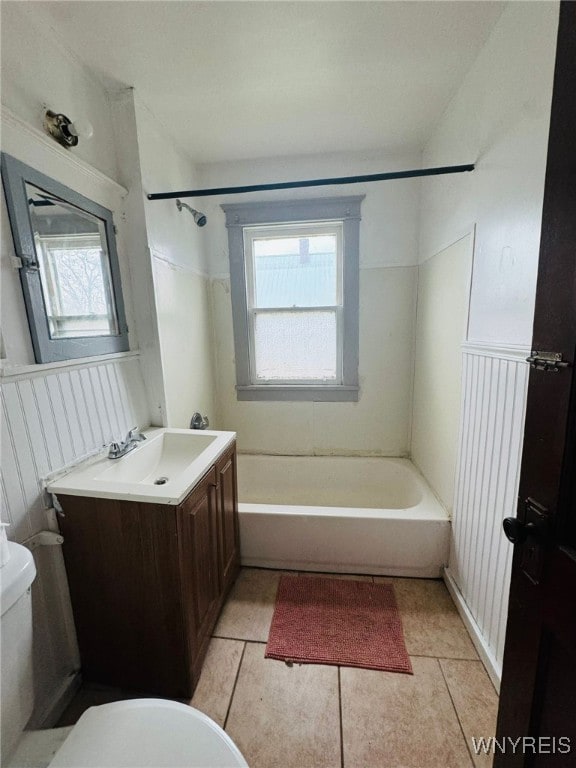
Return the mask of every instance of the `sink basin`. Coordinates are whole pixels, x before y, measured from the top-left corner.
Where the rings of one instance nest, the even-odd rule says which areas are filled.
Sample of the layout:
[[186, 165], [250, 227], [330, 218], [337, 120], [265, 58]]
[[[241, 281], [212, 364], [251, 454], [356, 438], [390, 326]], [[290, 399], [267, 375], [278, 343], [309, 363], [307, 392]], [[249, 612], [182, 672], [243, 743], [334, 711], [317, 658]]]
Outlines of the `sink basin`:
[[108, 459], [107, 454], [81, 464], [66, 474], [48, 482], [47, 489], [50, 493], [171, 504], [179, 504], [196, 483], [235, 438], [235, 432], [185, 430], [181, 429], [156, 429], [143, 432], [148, 438], [120, 459]]
[[121, 459], [109, 460], [110, 466], [95, 478], [102, 482], [121, 482], [163, 485], [177, 477], [211, 445], [218, 439], [216, 435], [181, 433], [166, 431], [158, 436], [148, 440]]

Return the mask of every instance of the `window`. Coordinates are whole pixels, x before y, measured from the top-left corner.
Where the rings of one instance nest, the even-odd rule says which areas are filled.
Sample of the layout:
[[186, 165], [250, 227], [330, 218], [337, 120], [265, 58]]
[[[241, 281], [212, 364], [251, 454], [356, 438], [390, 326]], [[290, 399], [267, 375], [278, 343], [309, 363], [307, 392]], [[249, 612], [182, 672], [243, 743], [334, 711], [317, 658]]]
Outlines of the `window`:
[[342, 309], [342, 223], [327, 225], [317, 224], [281, 226], [271, 228], [246, 228], [244, 232], [246, 261], [248, 312], [249, 316], [251, 378], [253, 383], [294, 383], [299, 384], [342, 383], [341, 359], [342, 345], [341, 323]]
[[2, 154], [2, 174], [17, 256], [20, 260], [20, 274], [36, 362], [43, 363], [128, 350], [127, 326], [125, 321], [111, 212], [9, 156]]
[[236, 353], [237, 395], [239, 400], [279, 400], [354, 401], [358, 399], [358, 260], [360, 205], [363, 196], [284, 202], [254, 203], [222, 206], [226, 214], [230, 248], [231, 286]]

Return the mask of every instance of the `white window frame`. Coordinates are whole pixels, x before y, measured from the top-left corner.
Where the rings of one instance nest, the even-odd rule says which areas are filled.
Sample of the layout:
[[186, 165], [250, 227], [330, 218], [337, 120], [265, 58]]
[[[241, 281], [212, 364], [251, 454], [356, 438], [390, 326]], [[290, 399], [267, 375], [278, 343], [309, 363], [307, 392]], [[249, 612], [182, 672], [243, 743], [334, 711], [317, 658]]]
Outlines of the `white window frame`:
[[[310, 199], [221, 205], [226, 217], [229, 242], [230, 274], [237, 380], [236, 388], [238, 400], [307, 401], [357, 401], [359, 392], [358, 377], [359, 313], [359, 241], [360, 207], [364, 196]], [[339, 303], [336, 308], [338, 343], [338, 378], [321, 381], [289, 380], [284, 381], [256, 379], [254, 360], [254, 322], [252, 243], [254, 238], [270, 234], [277, 237], [296, 236], [296, 232], [319, 231], [325, 228], [332, 232], [336, 229], [340, 230], [339, 249], [340, 268]], [[322, 306], [293, 309], [297, 311], [323, 310]], [[281, 307], [273, 310], [290, 311], [290, 308]]]

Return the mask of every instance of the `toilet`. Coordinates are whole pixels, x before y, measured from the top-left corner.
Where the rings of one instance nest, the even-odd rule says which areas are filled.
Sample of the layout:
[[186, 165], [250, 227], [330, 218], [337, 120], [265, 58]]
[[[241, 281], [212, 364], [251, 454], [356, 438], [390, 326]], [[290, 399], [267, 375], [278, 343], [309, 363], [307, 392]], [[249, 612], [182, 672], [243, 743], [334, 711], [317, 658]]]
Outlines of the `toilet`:
[[32, 627], [31, 585], [37, 573], [32, 555], [24, 546], [8, 542], [10, 558], [0, 570], [1, 586], [1, 622], [2, 644], [1, 654], [2, 766], [13, 768], [31, 764], [17, 757], [27, 752], [22, 743], [42, 734], [55, 736], [49, 742], [59, 747], [49, 753], [47, 759], [35, 764], [57, 768], [249, 768], [247, 763], [229, 736], [210, 718], [189, 706], [173, 701], [151, 698], [116, 702], [88, 709], [73, 728], [23, 733], [33, 708]]

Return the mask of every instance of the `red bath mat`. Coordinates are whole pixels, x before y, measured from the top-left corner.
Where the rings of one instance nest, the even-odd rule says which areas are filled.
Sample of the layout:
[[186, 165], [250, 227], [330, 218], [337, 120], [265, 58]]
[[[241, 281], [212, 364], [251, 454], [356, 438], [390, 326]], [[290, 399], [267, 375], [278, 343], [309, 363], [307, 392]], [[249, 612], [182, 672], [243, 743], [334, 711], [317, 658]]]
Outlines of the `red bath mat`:
[[402, 625], [392, 585], [350, 580], [341, 580], [324, 577], [307, 577], [281, 576], [265, 657], [291, 662], [348, 666], [412, 674], [412, 668], [404, 641]]

